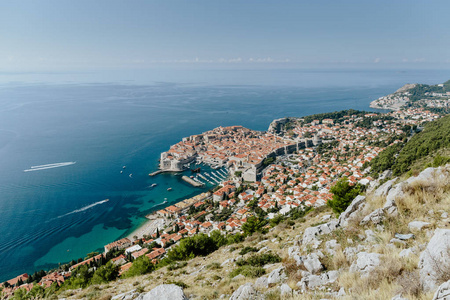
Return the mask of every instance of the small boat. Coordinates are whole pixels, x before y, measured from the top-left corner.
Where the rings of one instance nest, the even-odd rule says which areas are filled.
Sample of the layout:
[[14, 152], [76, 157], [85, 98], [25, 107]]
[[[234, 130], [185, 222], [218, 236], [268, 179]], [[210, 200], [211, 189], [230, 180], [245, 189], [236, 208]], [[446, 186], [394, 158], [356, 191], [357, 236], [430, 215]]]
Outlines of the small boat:
[[130, 172], [129, 177], [132, 178], [132, 173], [131, 174]]
[[125, 166], [121, 167], [124, 169], [127, 167]]
[[167, 189], [167, 191], [171, 191], [173, 189], [171, 187]]
[[194, 173], [199, 173], [201, 170], [201, 168], [199, 167], [195, 169], [191, 169], [191, 172]]
[[154, 183], [150, 186], [153, 187], [158, 186], [156, 185], [158, 184]]
[[124, 172], [121, 170], [120, 173], [121, 174]]
[[168, 202], [166, 197], [165, 199], [164, 197], [164, 201], [161, 203], [164, 204]]

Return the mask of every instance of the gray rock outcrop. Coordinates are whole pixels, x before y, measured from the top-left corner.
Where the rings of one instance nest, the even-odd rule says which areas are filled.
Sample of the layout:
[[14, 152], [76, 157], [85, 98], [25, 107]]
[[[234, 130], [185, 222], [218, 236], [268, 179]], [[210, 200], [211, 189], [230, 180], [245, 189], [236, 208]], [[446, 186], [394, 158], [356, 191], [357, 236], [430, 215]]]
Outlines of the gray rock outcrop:
[[111, 300], [133, 300], [131, 299], [141, 300], [143, 297], [142, 293], [141, 296], [134, 288], [134, 290], [124, 293], [117, 295], [112, 297]]
[[255, 300], [259, 298], [258, 296], [258, 292], [256, 291], [251, 283], [247, 283], [245, 284], [240, 286], [232, 295], [229, 299], [232, 300]]
[[188, 300], [188, 299], [185, 295], [182, 288], [174, 284], [163, 284], [154, 288], [143, 296], [142, 300], [152, 300], [156, 299], [161, 300]]
[[317, 241], [317, 237], [324, 234], [328, 234], [330, 233], [337, 228], [338, 224], [338, 221], [334, 220], [330, 221], [330, 222], [316, 226], [307, 228], [304, 232], [302, 242], [302, 244], [306, 245], [310, 244], [315, 241]]
[[396, 178], [393, 179], [388, 181], [383, 184], [375, 190], [374, 195], [376, 197], [386, 197], [388, 193], [393, 186], [394, 182], [398, 179]]
[[349, 220], [351, 220], [358, 212], [362, 210], [365, 204], [366, 198], [367, 197], [363, 196], [359, 195], [359, 196], [355, 197], [352, 202], [347, 208], [339, 217], [338, 222], [339, 226], [346, 227], [348, 224]]
[[380, 259], [381, 255], [377, 253], [358, 252], [360, 253], [357, 253], [357, 257], [356, 261], [351, 264], [350, 271], [353, 272], [359, 272], [366, 276], [372, 271], [379, 265], [380, 265]]
[[303, 263], [306, 269], [311, 273], [316, 273], [322, 270], [323, 270], [323, 266], [319, 259], [319, 255], [315, 253], [311, 253], [310, 255], [309, 253], [303, 261]]
[[257, 289], [267, 289], [269, 287], [268, 282], [268, 278], [264, 276], [265, 277], [259, 277], [255, 282], [254, 287]]
[[335, 282], [338, 278], [338, 271], [328, 271], [330, 272], [326, 272], [319, 275], [313, 275], [311, 274], [303, 277], [300, 282], [297, 283], [297, 287], [298, 286], [304, 291], [307, 289], [311, 289], [311, 290], [324, 288], [324, 286]]
[[282, 284], [280, 287], [280, 292], [281, 296], [283, 296], [292, 295], [293, 291], [288, 284]]
[[424, 228], [429, 227], [431, 224], [427, 222], [419, 221], [413, 221], [408, 224], [408, 228], [412, 231], [420, 231]]
[[284, 271], [284, 267], [280, 267], [272, 271], [269, 275], [267, 281], [269, 285], [269, 286], [275, 284], [279, 283], [287, 279], [287, 277]]
[[442, 284], [441, 284], [434, 295], [433, 300], [446, 300], [450, 299], [450, 280], [446, 282]]
[[450, 229], [436, 229], [433, 236], [425, 249], [421, 254], [419, 259], [420, 279], [422, 285], [425, 292], [434, 291], [438, 286], [439, 282], [445, 274], [449, 272], [450, 268]]
[[376, 225], [379, 224], [381, 224], [385, 217], [385, 212], [382, 208], [378, 208], [368, 215], [366, 215], [360, 223], [360, 225], [364, 225], [370, 222]]

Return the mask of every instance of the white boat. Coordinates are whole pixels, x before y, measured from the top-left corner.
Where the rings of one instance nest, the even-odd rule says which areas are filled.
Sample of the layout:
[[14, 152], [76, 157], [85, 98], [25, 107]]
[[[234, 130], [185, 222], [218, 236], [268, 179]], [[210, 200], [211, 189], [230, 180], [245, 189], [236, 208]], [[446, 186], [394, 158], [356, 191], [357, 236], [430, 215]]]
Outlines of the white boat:
[[129, 177], [132, 178], [132, 173], [131, 174], [130, 172]]
[[158, 186], [156, 185], [158, 184], [154, 183], [150, 186], [153, 187]]
[[171, 191], [173, 189], [171, 187], [167, 189], [167, 191]]

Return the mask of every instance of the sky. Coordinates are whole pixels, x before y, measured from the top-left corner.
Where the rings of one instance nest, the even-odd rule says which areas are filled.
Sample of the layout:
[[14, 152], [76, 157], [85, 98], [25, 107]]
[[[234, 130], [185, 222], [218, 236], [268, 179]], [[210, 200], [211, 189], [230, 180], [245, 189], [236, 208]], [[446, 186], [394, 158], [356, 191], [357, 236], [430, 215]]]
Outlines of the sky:
[[371, 1], [352, 0], [334, 1], [315, 0], [305, 1], [278, 0], [274, 1], [254, 0], [172, 0], [168, 1], [64, 0], [28, 0], [14, 1], [0, 0], [0, 72], [20, 72], [143, 69], [158, 67], [188, 66], [193, 68], [214, 67], [228, 68], [326, 66], [362, 66], [383, 67], [396, 66], [416, 68], [450, 68], [450, 1], [383, 0]]

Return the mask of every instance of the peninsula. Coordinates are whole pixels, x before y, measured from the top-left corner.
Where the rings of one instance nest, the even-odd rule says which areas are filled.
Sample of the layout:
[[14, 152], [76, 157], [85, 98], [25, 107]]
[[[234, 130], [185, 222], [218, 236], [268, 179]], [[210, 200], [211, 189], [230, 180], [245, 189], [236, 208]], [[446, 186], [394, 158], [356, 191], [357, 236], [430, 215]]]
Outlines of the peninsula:
[[419, 84], [407, 84], [393, 93], [379, 98], [370, 103], [370, 107], [380, 109], [387, 109], [396, 111], [405, 108], [425, 108], [433, 112], [448, 113], [450, 112], [450, 80], [442, 84], [433, 85]]

